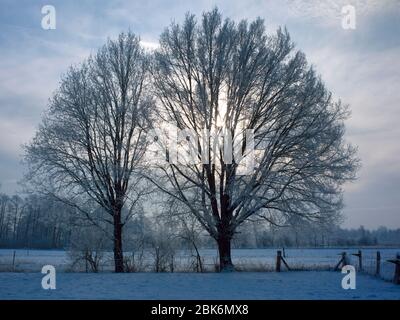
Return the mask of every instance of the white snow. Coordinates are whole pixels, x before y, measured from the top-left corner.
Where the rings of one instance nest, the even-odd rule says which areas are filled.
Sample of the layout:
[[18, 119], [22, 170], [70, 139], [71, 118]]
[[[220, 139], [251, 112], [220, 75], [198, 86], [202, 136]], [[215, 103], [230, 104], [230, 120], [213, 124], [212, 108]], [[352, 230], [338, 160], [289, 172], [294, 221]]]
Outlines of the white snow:
[[400, 286], [362, 274], [357, 275], [356, 290], [344, 290], [341, 286], [341, 281], [344, 275], [338, 272], [319, 271], [308, 271], [306, 272], [292, 272], [224, 273], [220, 274], [214, 273], [136, 273], [124, 274], [102, 273], [96, 274], [74, 273], [58, 273], [56, 278], [57, 286], [56, 290], [45, 290], [41, 288], [42, 273], [0, 273], [0, 299], [174, 299], [233, 299], [237, 300], [254, 299], [394, 299], [400, 299]]
[[[61, 250], [26, 250], [0, 249], [0, 271], [39, 272], [43, 265], [49, 264], [55, 266], [58, 272], [63, 271], [68, 271], [71, 264], [65, 251]], [[352, 264], [357, 265], [357, 258], [349, 254], [357, 252], [358, 248], [298, 249], [291, 248], [284, 250], [286, 254], [285, 259], [289, 265], [295, 269], [306, 270], [326, 270], [334, 267], [340, 258], [339, 254], [343, 251], [347, 252]], [[253, 271], [266, 270], [274, 270], [277, 249], [232, 249], [232, 255], [233, 263], [239, 268], [244, 267]], [[380, 250], [382, 259], [381, 268], [382, 277], [387, 280], [392, 280], [394, 273], [394, 264], [386, 262], [387, 259], [393, 259], [400, 250], [397, 248], [363, 248], [363, 267], [373, 275], [376, 267], [376, 251]], [[218, 254], [216, 249], [201, 249], [200, 253], [208, 270], [214, 270], [214, 265], [218, 260]], [[176, 270], [185, 270], [184, 266], [190, 265], [191, 258], [187, 251], [181, 251], [176, 253], [175, 258]], [[109, 253], [102, 266], [102, 270], [107, 271], [113, 271], [113, 264], [112, 253]], [[146, 257], [146, 262], [148, 266], [147, 270], [151, 271], [153, 257], [148, 253]], [[12, 266], [13, 254], [14, 250], [16, 252], [14, 268]], [[126, 256], [132, 253], [126, 252]]]
[[[15, 259], [15, 271], [39, 271], [43, 265], [48, 264], [54, 265], [58, 271], [68, 270], [70, 263], [67, 253], [63, 250], [47, 250], [7, 249], [0, 249], [0, 271], [11, 271], [14, 250], [16, 252]], [[299, 267], [304, 267], [327, 266], [333, 267], [340, 259], [339, 255], [342, 251], [346, 251], [354, 263], [357, 259], [349, 254], [356, 253], [359, 248], [332, 248], [310, 249], [292, 249], [285, 249], [286, 254], [285, 258], [290, 266]], [[261, 264], [275, 267], [276, 250], [283, 250], [280, 248], [275, 249], [232, 249], [232, 256], [233, 262], [237, 267], [244, 266]], [[382, 272], [386, 271], [384, 262], [388, 259], [393, 259], [400, 250], [399, 248], [362, 248], [364, 267], [374, 267], [375, 263], [376, 251], [380, 250], [382, 259]], [[200, 253], [206, 265], [213, 265], [218, 259], [218, 253], [216, 249], [201, 249]], [[187, 251], [181, 251], [175, 255], [176, 262], [184, 264], [189, 257]], [[109, 258], [106, 262], [108, 268], [103, 268], [106, 270], [113, 270], [112, 253], [109, 253]], [[393, 275], [394, 268], [393, 264], [388, 264], [388, 276], [390, 279]], [[132, 253], [125, 252], [126, 256]]]
[[[14, 268], [15, 272], [0, 272], [0, 299], [400, 299], [400, 287], [386, 281], [365, 274], [357, 273], [357, 290], [344, 290], [341, 286], [341, 281], [344, 275], [339, 272], [319, 271], [263, 272], [238, 272], [229, 274], [207, 273], [141, 273], [119, 274], [104, 272], [98, 274], [88, 273], [67, 273], [70, 262], [65, 251], [59, 250], [16, 250]], [[310, 269], [314, 266], [326, 265], [331, 266], [335, 265], [339, 259], [339, 253], [345, 250], [348, 254], [357, 252], [357, 248], [337, 249], [286, 249], [286, 260], [290, 266], [303, 266]], [[274, 267], [276, 249], [238, 249], [232, 251], [235, 266], [257, 264]], [[54, 265], [57, 271], [57, 289], [52, 291], [43, 290], [40, 285], [43, 276], [40, 272], [42, 266], [47, 264]], [[400, 249], [379, 249], [382, 256], [382, 271], [387, 279], [393, 279], [394, 265], [386, 262], [386, 259], [393, 258]], [[14, 249], [1, 249], [0, 254], [0, 271], [11, 271]], [[364, 269], [374, 270], [376, 249], [362, 249]], [[213, 264], [217, 259], [217, 250], [201, 250], [201, 254], [207, 264]], [[188, 258], [187, 252], [179, 252], [175, 258], [181, 262]], [[356, 263], [356, 258], [352, 256], [352, 263]]]

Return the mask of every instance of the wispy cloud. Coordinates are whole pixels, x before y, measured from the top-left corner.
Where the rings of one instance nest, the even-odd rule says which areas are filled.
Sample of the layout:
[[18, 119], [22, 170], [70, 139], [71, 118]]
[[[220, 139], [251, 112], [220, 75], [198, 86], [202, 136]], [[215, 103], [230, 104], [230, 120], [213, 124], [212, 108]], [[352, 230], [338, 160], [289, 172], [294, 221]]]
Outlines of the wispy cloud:
[[[83, 0], [79, 2], [54, 0], [53, 4], [57, 11], [57, 30], [47, 31], [40, 29], [41, 2], [20, 1], [1, 1], [0, 6], [0, 97], [0, 180], [3, 192], [13, 192], [24, 168], [19, 164], [21, 151], [20, 145], [31, 139], [49, 98], [58, 85], [61, 76], [70, 64], [78, 63], [95, 51], [108, 37], [115, 38], [119, 32], [131, 30], [141, 36], [142, 45], [150, 51], [156, 48], [159, 35], [172, 20], [182, 21], [187, 10], [199, 16], [204, 11], [218, 6], [225, 16], [237, 20], [245, 18], [253, 19], [259, 16], [265, 19], [267, 30], [273, 32], [280, 25], [286, 25], [299, 49], [304, 50], [309, 60], [335, 95], [351, 106], [352, 116], [347, 123], [347, 139], [358, 146], [363, 163], [358, 182], [346, 186], [347, 222], [348, 226], [385, 224], [391, 226], [400, 226], [398, 217], [400, 177], [400, 127], [398, 123], [400, 119], [400, 91], [397, 87], [400, 82], [400, 41], [398, 37], [400, 2], [392, 0], [286, 0], [282, 1], [264, 0], [237, 1], [219, 0], [203, 0], [192, 2], [177, 0], [167, 2], [159, 0], [139, 1], [94, 1]], [[357, 16], [357, 29], [352, 31], [342, 29], [340, 21], [342, 5], [355, 5]], [[374, 210], [361, 210], [365, 207], [380, 208], [378, 216]]]

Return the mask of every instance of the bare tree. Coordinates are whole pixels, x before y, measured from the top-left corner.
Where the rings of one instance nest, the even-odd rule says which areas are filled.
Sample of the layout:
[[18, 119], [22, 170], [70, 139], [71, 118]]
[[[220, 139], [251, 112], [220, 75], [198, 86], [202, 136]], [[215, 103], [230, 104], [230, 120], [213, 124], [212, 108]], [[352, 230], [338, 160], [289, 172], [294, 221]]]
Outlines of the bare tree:
[[[349, 115], [347, 107], [334, 99], [312, 68], [308, 66], [304, 54], [296, 50], [286, 30], [278, 29], [275, 35], [266, 35], [263, 20], [258, 19], [250, 23], [243, 21], [237, 24], [227, 18], [224, 22], [218, 10], [204, 13], [199, 24], [193, 15], [188, 14], [182, 25], [174, 23], [163, 32], [160, 41], [160, 47], [155, 54], [154, 71], [155, 92], [160, 106], [159, 113], [165, 123], [174, 124], [181, 130], [189, 130], [193, 134], [186, 137], [189, 147], [196, 149], [196, 161], [190, 162], [183, 157], [158, 168], [164, 179], [148, 176], [162, 190], [185, 205], [201, 224], [218, 243], [220, 270], [233, 270], [231, 255], [231, 240], [238, 226], [252, 216], [259, 216], [274, 224], [284, 224], [287, 219], [294, 215], [310, 221], [329, 219], [337, 215], [342, 204], [342, 184], [353, 178], [358, 161], [355, 157], [356, 149], [344, 142], [344, 121]], [[203, 129], [231, 138], [232, 145], [238, 145], [244, 157], [237, 156], [231, 161], [225, 161], [224, 148], [230, 141], [221, 139], [222, 143], [201, 138]], [[245, 151], [251, 146], [244, 137], [250, 128], [254, 133], [254, 169], [243, 175], [240, 169], [247, 157]], [[204, 158], [212, 160], [204, 164]]]
[[18, 231], [18, 225], [22, 216], [25, 206], [24, 200], [19, 196], [17, 195], [13, 195], [10, 199], [10, 210], [12, 217], [12, 219], [13, 241], [16, 242], [17, 241]]
[[10, 200], [8, 196], [5, 194], [0, 194], [0, 241], [7, 238], [8, 228], [7, 222], [8, 216], [8, 208]]
[[198, 222], [193, 215], [187, 215], [185, 216], [177, 216], [181, 223], [180, 230], [178, 236], [185, 241], [190, 248], [194, 250], [194, 254], [192, 254], [195, 259], [193, 264], [195, 272], [204, 272], [204, 263], [200, 253], [200, 247], [199, 249], [201, 235], [202, 231], [204, 232]]
[[166, 272], [168, 269], [170, 272], [174, 272], [174, 264], [176, 249], [176, 241], [177, 239], [174, 233], [171, 229], [175, 229], [177, 225], [172, 225], [166, 221], [159, 219], [155, 219], [152, 228], [151, 234], [149, 238], [150, 252], [153, 258], [154, 266], [153, 270], [156, 272]]
[[94, 55], [77, 67], [71, 67], [62, 80], [58, 90], [50, 101], [50, 107], [34, 139], [26, 148], [26, 161], [30, 167], [30, 181], [42, 190], [73, 206], [91, 220], [91, 213], [84, 204], [88, 201], [93, 202], [105, 209], [109, 217], [104, 220], [113, 225], [113, 231], [115, 272], [123, 272], [122, 228], [132, 215], [134, 206], [144, 191], [141, 187], [141, 180], [136, 174], [140, 169], [140, 161], [146, 148], [146, 142], [143, 134], [148, 124], [152, 101], [146, 93], [148, 82], [148, 59], [140, 45], [138, 37], [131, 33], [126, 34], [122, 33], [115, 41], [110, 40]]
[[71, 261], [71, 269], [80, 268], [81, 270], [83, 266], [86, 272], [90, 271], [96, 273], [100, 271], [105, 259], [105, 252], [107, 248], [106, 243], [107, 239], [103, 231], [93, 225], [86, 227], [78, 227], [73, 229], [68, 250], [68, 256]]

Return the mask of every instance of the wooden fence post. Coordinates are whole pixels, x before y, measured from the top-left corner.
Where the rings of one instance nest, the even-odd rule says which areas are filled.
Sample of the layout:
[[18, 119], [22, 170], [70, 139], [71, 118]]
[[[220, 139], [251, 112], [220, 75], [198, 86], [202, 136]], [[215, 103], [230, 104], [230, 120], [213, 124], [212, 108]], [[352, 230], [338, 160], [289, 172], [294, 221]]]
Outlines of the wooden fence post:
[[376, 262], [376, 276], [379, 276], [380, 275], [381, 259], [380, 251], [377, 251]]
[[173, 273], [174, 271], [174, 256], [172, 253], [170, 256], [170, 272]]
[[348, 258], [347, 260], [347, 256], [346, 252], [343, 252], [342, 255], [342, 267], [348, 264], [347, 262]]
[[16, 252], [14, 249], [13, 253], [12, 268], [14, 272], [15, 270], [15, 260]]
[[341, 255], [341, 259], [340, 260], [335, 267], [334, 270], [335, 271], [339, 270], [339, 266], [342, 265], [342, 267], [346, 265], [347, 265], [347, 261], [346, 252], [343, 252], [339, 255]]
[[395, 264], [395, 272], [394, 276], [393, 281], [395, 284], [400, 284], [400, 255], [399, 252], [396, 256], [396, 259], [391, 260], [387, 260], [387, 261]]
[[358, 253], [354, 254], [351, 255], [356, 256], [358, 257], [358, 261], [359, 271], [362, 271], [362, 254], [361, 250], [358, 250]]
[[396, 256], [396, 264], [395, 268], [394, 283], [396, 284], [400, 284], [400, 256], [399, 252]]
[[281, 270], [281, 263], [282, 253], [279, 249], [277, 252], [276, 263], [276, 272], [280, 272]]

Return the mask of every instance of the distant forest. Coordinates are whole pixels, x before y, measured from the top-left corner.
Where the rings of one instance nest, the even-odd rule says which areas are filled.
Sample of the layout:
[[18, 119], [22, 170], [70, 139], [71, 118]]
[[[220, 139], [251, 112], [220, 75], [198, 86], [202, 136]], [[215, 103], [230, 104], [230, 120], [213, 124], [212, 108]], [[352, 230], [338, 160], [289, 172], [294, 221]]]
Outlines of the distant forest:
[[[93, 226], [89, 221], [83, 222], [75, 209], [63, 203], [49, 197], [33, 195], [22, 197], [17, 195], [11, 196], [0, 194], [0, 248], [67, 249], [75, 242], [83, 238], [82, 233], [90, 241], [107, 243], [100, 240], [106, 237], [107, 230]], [[333, 247], [356, 246], [400, 246], [400, 229], [389, 229], [385, 227], [380, 227], [375, 230], [369, 230], [361, 226], [356, 229], [344, 229], [337, 225], [320, 226], [302, 221], [293, 221], [289, 226], [273, 226], [260, 220], [252, 220], [243, 224], [235, 235], [233, 242], [233, 248], [302, 247]], [[164, 221], [154, 213], [148, 213], [143, 210], [132, 217], [127, 226], [125, 240], [125, 250], [134, 250], [138, 247], [154, 246], [158, 243], [173, 243], [176, 248], [186, 248], [188, 243], [195, 244], [199, 248], [214, 248], [215, 242], [193, 221]]]

